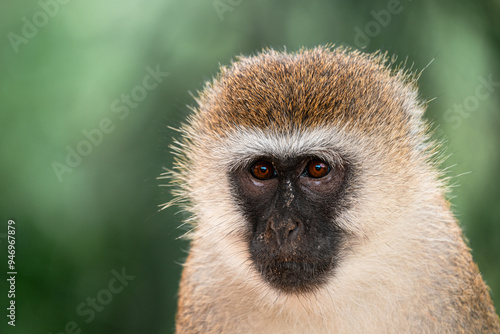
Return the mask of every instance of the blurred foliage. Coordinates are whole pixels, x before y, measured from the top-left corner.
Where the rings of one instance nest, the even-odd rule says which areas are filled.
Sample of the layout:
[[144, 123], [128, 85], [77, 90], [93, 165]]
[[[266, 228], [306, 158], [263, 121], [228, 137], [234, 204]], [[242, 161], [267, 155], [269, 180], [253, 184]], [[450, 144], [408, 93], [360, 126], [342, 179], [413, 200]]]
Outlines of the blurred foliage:
[[[184, 218], [173, 208], [158, 212], [158, 206], [170, 199], [169, 191], [157, 177], [172, 160], [168, 147], [176, 133], [168, 128], [178, 126], [194, 102], [189, 92], [196, 92], [217, 71], [219, 64], [227, 64], [235, 55], [256, 53], [264, 47], [290, 50], [330, 43], [361, 47], [368, 53], [379, 49], [398, 56], [416, 71], [426, 68], [420, 79], [421, 98], [429, 101], [427, 116], [434, 126], [437, 138], [444, 141], [445, 155], [451, 155], [443, 164], [452, 178], [453, 207], [464, 228], [473, 252], [498, 308], [500, 301], [500, 85], [493, 86], [489, 97], [473, 100], [482, 78], [500, 82], [500, 3], [494, 0], [470, 1], [401, 1], [389, 18], [379, 15], [381, 10], [390, 10], [395, 1], [250, 1], [224, 0], [206, 1], [134, 0], [88, 1], [50, 0], [2, 2], [0, 6], [0, 150], [1, 154], [0, 249], [1, 259], [5, 262], [7, 221], [14, 218], [17, 229], [17, 321], [15, 329], [6, 325], [6, 279], [0, 280], [1, 333], [61, 333], [73, 320], [84, 333], [172, 333], [176, 304], [176, 292], [187, 243], [177, 238], [184, 232], [176, 228]], [[64, 172], [60, 183], [52, 162], [66, 163], [68, 148], [88, 153], [71, 171]], [[108, 287], [114, 271], [122, 272], [136, 277], [109, 301]], [[122, 99], [124, 94], [145, 97], [125, 116], [113, 109], [113, 103]], [[169, 74], [154, 89], [141, 91], [144, 76], [157, 67]], [[107, 303], [92, 318], [78, 314], [77, 306], [95, 297]], [[112, 123], [113, 130], [99, 137], [94, 131], [105, 118]], [[84, 147], [85, 132], [94, 133], [95, 146]], [[465, 104], [470, 108], [461, 114], [452, 108]], [[364, 37], [356, 37], [359, 30], [368, 34]]]

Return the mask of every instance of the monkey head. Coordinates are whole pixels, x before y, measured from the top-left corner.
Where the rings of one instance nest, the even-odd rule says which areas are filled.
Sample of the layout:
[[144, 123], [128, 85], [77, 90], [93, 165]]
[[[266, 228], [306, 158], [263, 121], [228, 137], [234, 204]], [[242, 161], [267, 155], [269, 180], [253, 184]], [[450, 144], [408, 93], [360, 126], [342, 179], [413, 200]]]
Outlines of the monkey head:
[[[183, 137], [177, 144], [178, 154], [173, 176], [180, 186], [177, 193], [193, 216], [194, 223], [191, 237], [194, 244], [204, 244], [241, 277], [254, 287], [264, 286], [284, 294], [300, 294], [316, 291], [336, 276], [360, 274], [352, 267], [364, 265], [366, 275], [377, 275], [377, 258], [386, 246], [373, 251], [370, 243], [374, 234], [380, 236], [378, 243], [402, 242], [394, 239], [401, 234], [395, 232], [409, 227], [404, 222], [409, 211], [418, 215], [419, 203], [416, 195], [425, 185], [426, 176], [434, 183], [434, 176], [427, 166], [429, 151], [421, 118], [424, 108], [418, 100], [411, 75], [388, 69], [384, 55], [366, 55], [341, 49], [319, 48], [288, 54], [269, 50], [253, 57], [237, 59], [231, 66], [222, 68], [219, 74], [199, 95], [194, 113], [182, 128]], [[357, 256], [356, 261], [348, 261], [351, 256]], [[415, 180], [415, 169], [420, 171]]]

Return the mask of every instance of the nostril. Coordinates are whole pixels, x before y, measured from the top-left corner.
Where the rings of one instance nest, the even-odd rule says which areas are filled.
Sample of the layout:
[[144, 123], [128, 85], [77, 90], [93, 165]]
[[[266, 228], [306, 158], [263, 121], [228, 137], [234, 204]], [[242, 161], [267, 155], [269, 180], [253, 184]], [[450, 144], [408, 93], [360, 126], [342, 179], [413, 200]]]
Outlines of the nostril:
[[296, 237], [300, 228], [300, 224], [298, 221], [294, 222], [293, 221], [289, 221], [286, 227], [287, 231], [288, 231], [287, 236], [288, 239], [290, 240]]

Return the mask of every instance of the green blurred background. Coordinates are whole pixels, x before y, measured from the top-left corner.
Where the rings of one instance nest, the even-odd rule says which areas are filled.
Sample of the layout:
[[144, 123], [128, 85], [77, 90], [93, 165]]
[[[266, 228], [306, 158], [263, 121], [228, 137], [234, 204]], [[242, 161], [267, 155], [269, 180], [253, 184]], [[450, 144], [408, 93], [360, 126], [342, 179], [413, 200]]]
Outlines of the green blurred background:
[[[500, 0], [466, 1], [272, 1], [212, 0], [204, 1], [136, 0], [88, 1], [50, 0], [32, 1], [3, 1], [0, 5], [0, 139], [1, 160], [0, 243], [0, 333], [86, 333], [168, 333], [173, 332], [177, 286], [188, 243], [177, 239], [184, 231], [176, 228], [184, 217], [173, 208], [158, 212], [158, 206], [170, 199], [169, 191], [157, 177], [172, 161], [168, 147], [176, 133], [167, 127], [178, 127], [194, 103], [189, 91], [194, 93], [217, 72], [219, 64], [227, 64], [235, 55], [255, 53], [265, 47], [291, 50], [330, 43], [349, 45], [370, 52], [381, 49], [419, 71], [425, 68], [420, 80], [421, 97], [430, 101], [426, 116], [434, 125], [436, 138], [445, 141], [446, 166], [453, 185], [451, 200], [472, 247], [474, 256], [491, 289], [496, 305], [500, 307]], [[6, 233], [9, 218], [16, 221], [16, 306], [16, 328], [7, 326]], [[53, 163], [65, 164], [69, 150], [79, 150], [88, 154], [57, 175]], [[112, 270], [131, 276], [121, 292], [110, 293], [109, 282], [118, 288]], [[97, 311], [91, 316], [87, 298], [97, 298]], [[85, 146], [85, 131], [94, 135], [95, 144]], [[156, 83], [147, 75], [158, 68], [162, 73]], [[102, 122], [109, 133], [95, 134]], [[133, 96], [127, 108], [126, 95]], [[144, 77], [151, 89], [144, 89]]]

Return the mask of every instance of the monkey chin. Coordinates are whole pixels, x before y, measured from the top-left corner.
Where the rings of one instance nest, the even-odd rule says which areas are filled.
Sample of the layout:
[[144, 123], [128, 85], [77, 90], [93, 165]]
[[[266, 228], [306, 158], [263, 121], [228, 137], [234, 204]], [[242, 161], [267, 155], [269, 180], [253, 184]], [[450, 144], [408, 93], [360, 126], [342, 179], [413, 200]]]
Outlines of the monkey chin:
[[297, 259], [292, 256], [286, 257], [277, 257], [271, 252], [267, 252], [261, 256], [257, 260], [254, 256], [254, 264], [265, 281], [273, 288], [280, 292], [287, 294], [302, 294], [313, 293], [326, 283], [330, 275], [332, 274], [335, 260], [331, 257], [324, 257], [311, 261], [311, 259]]
[[303, 294], [312, 293], [318, 290], [327, 281], [326, 277], [329, 270], [326, 268], [308, 263], [284, 262], [277, 262], [275, 264], [261, 268], [261, 273], [272, 287], [287, 294]]

